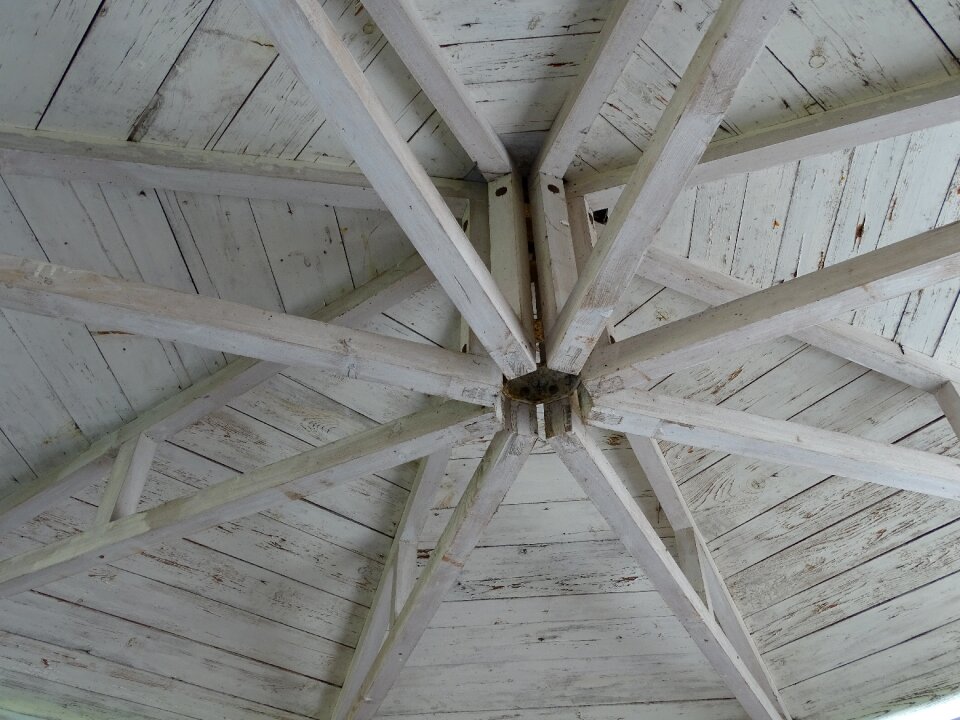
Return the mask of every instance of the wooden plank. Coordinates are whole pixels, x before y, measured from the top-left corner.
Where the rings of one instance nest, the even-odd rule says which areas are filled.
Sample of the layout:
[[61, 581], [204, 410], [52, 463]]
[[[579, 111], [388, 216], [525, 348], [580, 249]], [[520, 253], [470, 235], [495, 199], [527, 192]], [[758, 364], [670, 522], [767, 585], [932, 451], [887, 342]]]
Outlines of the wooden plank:
[[824, 318], [836, 317], [847, 311], [908, 293], [960, 275], [960, 223], [954, 223], [808, 274], [597, 350], [584, 369], [585, 384], [592, 393], [601, 394], [660, 379], [679, 369], [704, 362], [735, 349], [773, 339], [816, 324]]
[[[81, 180], [125, 186], [144, 187], [249, 198], [329, 205], [339, 207], [383, 210], [385, 206], [364, 174], [340, 165], [246, 156], [237, 154], [122, 141], [72, 134], [4, 128], [0, 133], [0, 172], [6, 174], [57, 178], [70, 181]], [[457, 209], [464, 207], [461, 199], [487, 192], [481, 184], [432, 177], [436, 190]]]
[[557, 177], [563, 177], [575, 155], [650, 23], [659, 6], [658, 0], [619, 0], [610, 12], [587, 60], [545, 139], [539, 156], [534, 165], [536, 173]]
[[952, 381], [947, 381], [935, 392], [935, 396], [947, 420], [957, 436], [960, 437], [960, 385]]
[[444, 404], [234, 477], [190, 495], [166, 502], [156, 507], [0, 562], [0, 596], [7, 596], [69, 576], [95, 564], [116, 560], [144, 547], [192, 534], [209, 527], [266, 510], [276, 505], [332, 488], [367, 474], [399, 465], [454, 443], [489, 432], [500, 424], [496, 413], [490, 409], [453, 402]]
[[[63, 499], [103, 477], [110, 466], [110, 460], [122, 444], [146, 432], [157, 441], [167, 438], [285, 369], [284, 365], [241, 358], [232, 362], [212, 376], [198, 382], [116, 430], [102, 437], [77, 457], [3, 498], [4, 511], [0, 518], [0, 530], [8, 531], [18, 527], [47, 508], [55, 506]], [[351, 327], [358, 326], [432, 282], [432, 276], [419, 258], [414, 256], [314, 314], [314, 319], [338, 322]]]
[[714, 18], [709, 29], [662, 117], [648, 147], [611, 215], [588, 262], [547, 341], [547, 362], [551, 368], [568, 373], [579, 373], [601, 336], [609, 317], [641, 262], [643, 255], [714, 135], [736, 89], [762, 49], [766, 37], [789, 3], [780, 0], [765, 3], [752, 0], [726, 0]]
[[591, 400], [584, 392], [585, 421], [594, 426], [780, 463], [787, 463], [835, 475], [950, 499], [960, 499], [960, 462], [938, 455], [866, 440], [849, 435], [718, 407], [706, 403], [669, 397], [640, 390], [629, 390]]
[[624, 481], [604, 457], [604, 453], [587, 432], [570, 400], [556, 402], [547, 408], [547, 427], [551, 443], [575, 478], [619, 537], [627, 550], [639, 564], [696, 644], [751, 718], [773, 720], [783, 717], [696, 593], [634, 500]]
[[544, 333], [548, 334], [577, 281], [577, 266], [562, 179], [541, 174], [534, 174], [528, 178], [532, 229], [538, 276], [538, 294], [540, 317]]
[[507, 427], [494, 436], [478, 468], [466, 489], [431, 558], [400, 615], [391, 629], [360, 690], [359, 697], [350, 708], [346, 717], [350, 720], [369, 720], [374, 717], [414, 648], [438, 609], [449, 589], [454, 585], [471, 551], [531, 452], [536, 441], [536, 417], [531, 405], [517, 404], [508, 407]]
[[356, 378], [400, 386], [430, 394], [446, 394], [462, 400], [492, 404], [499, 393], [501, 372], [490, 362], [417, 343], [358, 330], [350, 330], [306, 318], [270, 312], [240, 304], [173, 291], [55, 265], [0, 255], [0, 304], [11, 309], [91, 323], [142, 335], [189, 342], [201, 346], [287, 365], [313, 367]]
[[492, 181], [488, 185], [489, 228], [491, 272], [498, 285], [503, 291], [523, 324], [532, 334], [533, 322], [533, 294], [530, 275], [530, 255], [527, 241], [526, 208], [523, 199], [523, 182], [517, 174], [510, 174]]
[[[736, 605], [699, 529], [679, 486], [656, 441], [647, 437], [631, 435], [627, 439], [674, 530], [686, 530], [692, 537], [693, 550], [699, 561], [696, 565], [697, 576], [704, 585], [709, 607], [726, 636], [772, 704], [778, 707], [784, 718], [790, 718], [790, 713], [778, 691], [777, 683], [754, 642], [739, 610]], [[690, 574], [685, 573], [688, 579], [693, 584]]]
[[[873, 98], [766, 128], [712, 142], [687, 180], [688, 186], [699, 185], [733, 175], [746, 173], [878, 141], [955, 121], [960, 111], [960, 78], [952, 77]], [[579, 178], [568, 184], [567, 191], [570, 196], [587, 196], [594, 208], [612, 207], [633, 170], [631, 166]]]
[[134, 440], [127, 441], [119, 450], [101, 500], [94, 523], [98, 525], [130, 515], [135, 512], [145, 485], [152, 462], [158, 446], [157, 441], [143, 432]]
[[412, 0], [368, 0], [364, 6], [433, 104], [468, 155], [476, 162], [479, 170], [490, 179], [511, 172], [512, 166], [510, 157], [497, 134], [477, 106], [463, 82], [452, 66], [449, 59], [438, 46]]
[[403, 609], [415, 579], [417, 548], [417, 539], [420, 534], [450, 457], [450, 448], [444, 448], [421, 460], [417, 476], [411, 489], [388, 555], [362, 631], [348, 668], [331, 717], [335, 720], [343, 720], [356, 702], [361, 688], [382, 646], [390, 627]]
[[273, 36], [282, 54], [338, 127], [344, 143], [432, 271], [488, 352], [509, 378], [524, 374], [536, 368], [531, 342], [509, 304], [454, 217], [405, 142], [326, 14], [310, 0], [289, 0], [281, 5], [263, 0], [247, 0]]

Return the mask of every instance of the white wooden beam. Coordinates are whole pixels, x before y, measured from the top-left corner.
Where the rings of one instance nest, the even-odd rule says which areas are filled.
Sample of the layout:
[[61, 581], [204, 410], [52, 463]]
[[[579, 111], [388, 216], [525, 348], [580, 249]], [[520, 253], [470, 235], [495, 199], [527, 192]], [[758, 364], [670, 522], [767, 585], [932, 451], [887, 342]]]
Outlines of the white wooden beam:
[[[826, 322], [791, 333], [796, 339], [840, 356], [906, 384], [933, 393], [946, 381], [960, 382], [960, 369], [908, 348], [869, 331], [843, 322], [830, 320]], [[703, 266], [654, 246], [649, 249], [640, 268], [640, 274], [647, 279], [710, 305], [720, 305], [763, 289], [731, 276]]]
[[504, 374], [511, 378], [534, 370], [536, 366], [531, 340], [478, 254], [408, 146], [324, 11], [315, 0], [246, 0], [275, 40], [278, 50], [340, 131], [340, 138], [451, 299]]
[[[960, 78], [951, 77], [780, 124], [712, 142], [685, 183], [694, 186], [733, 175], [764, 169], [953, 122], [960, 116]], [[593, 208], [612, 207], [632, 174], [633, 165], [576, 179], [567, 184], [568, 196], [587, 196]]]
[[532, 335], [533, 321], [533, 298], [530, 273], [530, 256], [527, 239], [526, 208], [524, 201], [522, 180], [515, 172], [492, 181], [488, 185], [489, 228], [491, 271], [495, 280], [520, 318], [524, 328]]
[[934, 393], [939, 405], [955, 434], [960, 438], [960, 385], [953, 381], [947, 381]]
[[343, 720], [355, 702], [361, 687], [380, 649], [392, 623], [408, 597], [416, 571], [417, 539], [421, 533], [433, 500], [443, 478], [452, 448], [446, 447], [422, 459], [412, 486], [377, 588], [343, 682], [331, 720]]
[[617, 0], [613, 7], [591, 52], [551, 127], [534, 167], [536, 173], [562, 178], [622, 73], [659, 6], [659, 0]]
[[[714, 560], [675, 478], [656, 440], [644, 436], [628, 435], [628, 441], [673, 529], [677, 535], [679, 549], [680, 537], [689, 538], [693, 557], [696, 561], [695, 578], [702, 583], [709, 598], [708, 605], [732, 645], [770, 701], [789, 720], [790, 714], [777, 688], [777, 684], [753, 640]], [[696, 589], [691, 574], [686, 575]]]
[[744, 456], [779, 464], [791, 464], [821, 472], [826, 476], [834, 475], [960, 501], [960, 462], [948, 457], [866, 440], [846, 434], [806, 426], [793, 422], [776, 420], [695, 401], [670, 397], [641, 390], [626, 390], [615, 394], [591, 399], [587, 393], [582, 394], [583, 418], [588, 424], [633, 435], [642, 435], [672, 442]]
[[187, 536], [209, 527], [262, 511], [291, 500], [333, 488], [363, 476], [405, 463], [461, 441], [491, 433], [501, 425], [497, 412], [491, 409], [451, 401], [234, 477], [185, 497], [179, 498], [0, 562], [0, 597], [6, 597], [64, 578], [98, 564], [107, 563], [158, 543]]
[[[0, 128], [0, 174], [53, 177], [67, 181], [86, 181], [128, 187], [142, 187], [298, 203], [322, 204], [346, 208], [385, 210], [386, 206], [362, 172], [337, 165], [260, 157], [143, 143], [127, 142], [89, 136], [11, 128]], [[483, 184], [433, 177], [432, 182], [454, 211], [459, 213], [469, 199], [485, 192]]]
[[301, 317], [266, 311], [253, 307], [109, 277], [85, 271], [0, 254], [0, 306], [31, 313], [59, 317], [161, 339], [183, 341], [203, 347], [288, 365], [317, 368], [342, 375], [482, 404], [492, 404], [498, 395], [502, 376], [493, 362], [409, 341], [341, 327]]
[[136, 439], [132, 439], [123, 444], [118, 452], [100, 502], [94, 524], [98, 525], [130, 515], [135, 512], [159, 443], [147, 434], [140, 434]]
[[528, 179], [533, 240], [537, 265], [539, 310], [544, 333], [548, 335], [577, 281], [577, 265], [563, 184], [561, 178], [538, 174], [531, 174]]
[[365, 0], [364, 6], [446, 123], [463, 148], [488, 180], [511, 172], [512, 164], [508, 152], [490, 123], [481, 113], [465, 85], [452, 66], [449, 59], [435, 41], [412, 0]]
[[[55, 506], [73, 494], [103, 477], [119, 447], [143, 434], [162, 441], [285, 369], [285, 365], [241, 358], [161, 403], [125, 425], [99, 439], [86, 450], [63, 465], [0, 498], [0, 534], [12, 531], [45, 510]], [[313, 314], [313, 319], [357, 327], [435, 281], [418, 256], [412, 256], [395, 267]]]
[[658, 536], [622, 479], [603, 456], [603, 452], [587, 434], [570, 400], [553, 403], [547, 413], [548, 433], [552, 444], [563, 462], [658, 591], [704, 655], [752, 720], [782, 720], [783, 717], [688, 581]]
[[762, 49], [766, 37], [788, 4], [788, 0], [724, 0], [664, 113], [647, 148], [616, 205], [587, 264], [547, 340], [547, 364], [557, 371], [578, 374], [602, 335], [610, 315], [635, 273], [648, 247], [716, 131], [736, 89]]
[[731, 351], [779, 337], [815, 325], [825, 318], [834, 318], [845, 312], [889, 299], [960, 276], [960, 223], [953, 223], [783, 283], [599, 349], [584, 368], [585, 383], [591, 393], [602, 394], [645, 383], [650, 384], [677, 370], [710, 360]]
[[533, 406], [524, 404], [508, 405], [507, 427], [495, 436], [467, 487], [402, 612], [391, 629], [362, 686], [359, 696], [346, 716], [347, 720], [371, 720], [374, 716], [440, 605], [443, 598], [456, 581], [468, 556], [531, 452], [536, 441], [536, 418]]

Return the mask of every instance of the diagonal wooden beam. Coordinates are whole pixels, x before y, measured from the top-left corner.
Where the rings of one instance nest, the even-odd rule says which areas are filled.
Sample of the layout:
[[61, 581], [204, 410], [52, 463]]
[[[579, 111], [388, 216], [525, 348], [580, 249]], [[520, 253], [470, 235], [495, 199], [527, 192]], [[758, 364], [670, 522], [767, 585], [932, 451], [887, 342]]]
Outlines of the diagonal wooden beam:
[[[831, 320], [815, 326], [792, 332], [794, 338], [842, 357], [904, 383], [932, 393], [948, 381], [960, 383], [960, 369], [858, 327], [839, 321]], [[764, 289], [726, 274], [703, 266], [654, 246], [649, 249], [640, 268], [640, 274], [647, 279], [710, 305], [721, 305]]]
[[435, 41], [412, 0], [365, 0], [364, 6], [446, 123], [460, 144], [488, 180], [511, 172], [512, 166], [509, 154], [489, 121], [482, 115], [467, 88], [452, 66], [449, 59]]
[[504, 374], [511, 378], [534, 370], [536, 366], [532, 345], [518, 318], [470, 242], [376, 96], [363, 73], [316, 0], [246, 0], [274, 38], [280, 53], [338, 128], [342, 140], [450, 298]]
[[471, 402], [492, 404], [498, 395], [502, 375], [490, 360], [360, 330], [352, 330], [311, 319], [267, 311], [253, 307], [12, 256], [0, 255], [0, 307], [109, 327], [141, 335], [179, 341], [282, 364], [316, 368], [343, 375]]
[[343, 720], [353, 705], [388, 632], [409, 596], [416, 570], [417, 539], [421, 534], [431, 506], [444, 475], [450, 456], [451, 448], [444, 448], [421, 460], [389, 553], [362, 630], [345, 676], [331, 719]]
[[464, 440], [489, 434], [502, 425], [497, 412], [491, 409], [449, 401], [434, 407], [234, 477], [185, 497], [166, 502], [146, 511], [115, 520], [27, 553], [0, 561], [0, 597], [7, 597], [80, 572], [94, 565], [112, 561], [164, 541], [187, 536], [209, 527], [262, 511], [291, 500], [321, 492], [366, 475], [399, 465]]
[[[161, 403], [147, 412], [96, 441], [86, 450], [69, 461], [0, 499], [0, 534], [11, 531], [47, 509], [55, 506], [73, 494], [103, 477], [108, 470], [113, 456], [122, 445], [145, 434], [157, 441], [162, 441], [285, 369], [286, 365], [244, 358], [240, 358]], [[433, 282], [433, 276], [416, 255], [313, 314], [313, 319], [357, 327]]]
[[[129, 187], [144, 187], [297, 203], [322, 204], [345, 208], [383, 210], [387, 208], [362, 172], [338, 165], [241, 155], [237, 154], [113, 140], [107, 138], [4, 127], [0, 131], [0, 170], [3, 174], [49, 177], [70, 181], [85, 181]], [[460, 213], [468, 200], [485, 193], [484, 184], [433, 177], [432, 182], [454, 212]]]
[[512, 404], [505, 410], [507, 427], [494, 437], [439, 540], [428, 564], [387, 637], [362, 686], [359, 695], [346, 716], [346, 720], [372, 720], [401, 670], [438, 609], [443, 598], [456, 581], [468, 556], [531, 452], [536, 441], [536, 416], [532, 405]]
[[659, 0], [617, 0], [590, 54], [551, 127], [534, 167], [535, 173], [562, 178], [622, 73], [659, 6]]
[[639, 266], [645, 252], [716, 131], [739, 83], [756, 61], [767, 36], [787, 6], [789, 0], [724, 0], [664, 113], [647, 148], [616, 205], [585, 268], [547, 340], [546, 358], [551, 369], [574, 374], [579, 372], [602, 335], [608, 319]]
[[100, 501], [94, 524], [99, 525], [133, 514], [141, 496], [159, 442], [146, 434], [141, 433], [136, 439], [132, 439], [123, 444], [119, 450]]
[[[950, 77], [766, 128], [712, 142], [685, 183], [693, 186], [730, 176], [777, 166], [953, 122], [960, 116], [960, 78]], [[633, 165], [577, 179], [567, 184], [567, 193], [572, 197], [587, 196], [593, 208], [612, 207], [632, 174]]]
[[869, 305], [960, 276], [960, 226], [959, 222], [935, 229], [775, 286], [598, 349], [584, 369], [585, 383], [591, 393], [600, 394], [658, 380], [677, 370], [710, 360], [732, 350], [773, 339], [815, 325], [824, 318], [834, 318], [849, 310]]
[[960, 385], [953, 381], [948, 381], [935, 391], [935, 397], [941, 409], [955, 434], [960, 438]]
[[667, 550], [627, 487], [581, 423], [575, 405], [575, 398], [552, 403], [547, 409], [547, 427], [551, 443], [563, 462], [669, 606], [695, 643], [752, 720], [782, 720], [783, 716], [777, 706], [771, 700]]
[[642, 436], [628, 435], [628, 441], [657, 498], [678, 538], [688, 536], [692, 538], [692, 543], [698, 562], [697, 570], [709, 597], [708, 605], [724, 633], [772, 704], [778, 708], [783, 717], [789, 720], [790, 714], [777, 688], [777, 684], [753, 640], [700, 531], [676, 480], [656, 440]]
[[783, 464], [790, 464], [824, 473], [955, 500], [960, 500], [960, 462], [948, 457], [867, 440], [849, 435], [718, 407], [705, 403], [635, 389], [596, 398], [582, 392], [583, 419], [588, 424], [611, 430]]

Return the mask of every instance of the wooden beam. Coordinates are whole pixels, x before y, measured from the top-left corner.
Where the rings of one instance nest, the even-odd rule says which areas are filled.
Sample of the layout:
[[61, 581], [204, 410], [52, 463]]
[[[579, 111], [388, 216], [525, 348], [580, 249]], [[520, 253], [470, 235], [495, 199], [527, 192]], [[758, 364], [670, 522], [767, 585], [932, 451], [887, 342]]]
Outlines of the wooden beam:
[[391, 629], [362, 686], [359, 696], [346, 716], [347, 720], [371, 720], [374, 716], [440, 605], [443, 598], [456, 581], [468, 556], [531, 452], [536, 440], [536, 418], [533, 406], [524, 404], [508, 405], [507, 427], [495, 436], [467, 487], [402, 612]]
[[[832, 320], [791, 333], [794, 338], [842, 357], [903, 383], [933, 393], [946, 381], [960, 382], [960, 369], [913, 350], [861, 328], [852, 326], [844, 322]], [[647, 279], [710, 305], [720, 305], [756, 292], [762, 289], [725, 273], [710, 269], [654, 246], [649, 249], [640, 268], [640, 274]]]
[[621, 75], [659, 6], [659, 0], [618, 0], [614, 5], [592, 50], [551, 127], [534, 167], [535, 173], [562, 178]]
[[624, 482], [582, 425], [573, 402], [566, 400], [549, 405], [547, 415], [548, 437], [563, 462], [658, 591], [701, 651], [752, 720], [779, 720], [783, 717], [697, 594], [663, 544]]
[[[773, 126], [712, 142], [687, 180], [689, 187], [730, 176], [768, 168], [953, 122], [960, 116], [960, 78], [951, 77]], [[580, 178], [568, 183], [567, 192], [572, 197], [587, 196], [593, 208], [612, 207], [632, 174], [633, 165]]]
[[[94, 442], [89, 448], [63, 465], [0, 498], [0, 533], [10, 532], [45, 510], [55, 506], [81, 489], [101, 479], [110, 468], [110, 462], [119, 447], [143, 434], [162, 441], [285, 369], [286, 365], [240, 358], [161, 403], [125, 425]], [[412, 256], [395, 267], [313, 314], [313, 319], [357, 327], [435, 281], [418, 256]]]
[[530, 256], [527, 239], [526, 208], [523, 198], [523, 187], [521, 178], [514, 172], [492, 181], [488, 185], [489, 226], [491, 271], [495, 280], [520, 318], [524, 328], [532, 335], [533, 323], [533, 298], [530, 273]]
[[[766, 695], [769, 701], [778, 708], [782, 716], [789, 720], [790, 716], [769, 668], [762, 658], [714, 560], [675, 478], [656, 440], [647, 437], [631, 435], [627, 439], [676, 535], [679, 549], [680, 537], [690, 538], [696, 565], [696, 580], [703, 584], [709, 599], [708, 605], [732, 645]], [[695, 587], [691, 574], [687, 577]]]
[[[142, 187], [298, 203], [322, 204], [346, 208], [383, 210], [387, 208], [362, 172], [338, 165], [250, 156], [215, 151], [199, 150], [54, 132], [4, 128], [0, 132], [0, 173], [55, 178], [67, 181], [85, 181], [129, 187]], [[467, 200], [485, 192], [483, 184], [432, 177], [433, 183], [455, 212], [462, 211]]]
[[611, 313], [636, 272], [645, 252], [716, 131], [736, 89], [762, 49], [766, 37], [788, 5], [788, 0], [724, 0], [664, 113], [649, 144], [610, 217], [585, 268], [547, 339], [547, 364], [554, 370], [575, 374], [579, 372], [602, 335]]
[[451, 401], [234, 477], [185, 497], [166, 502], [149, 510], [119, 519], [15, 557], [0, 561], [0, 597], [6, 597], [64, 578], [98, 564], [108, 563], [147, 547], [169, 540], [188, 536], [209, 527], [262, 511], [285, 502], [333, 488], [366, 475], [399, 465], [461, 441], [491, 433], [501, 425], [497, 412], [491, 409]]
[[955, 434], [960, 438], [960, 385], [953, 381], [947, 381], [935, 392], [935, 396], [939, 405]]
[[537, 265], [539, 310], [544, 333], [548, 335], [577, 281], [577, 264], [565, 196], [563, 191], [564, 185], [560, 178], [539, 174], [532, 174], [528, 179], [533, 240]]
[[536, 369], [532, 345], [520, 322], [457, 221], [444, 202], [370, 86], [358, 64], [342, 42], [339, 33], [315, 0], [246, 0], [276, 42], [279, 51], [340, 132], [342, 142], [364, 172], [450, 298], [505, 375], [512, 378]]
[[511, 172], [512, 166], [510, 156], [491, 124], [481, 113], [465, 85], [452, 66], [448, 57], [435, 41], [412, 0], [365, 0], [364, 6], [446, 123], [463, 148], [488, 180]]
[[599, 349], [584, 369], [585, 384], [593, 395], [613, 392], [643, 383], [650, 384], [677, 370], [716, 358], [730, 351], [776, 338], [815, 325], [825, 318], [834, 318], [845, 312], [889, 299], [960, 276], [960, 226], [960, 222], [938, 228], [752, 294]]
[[866, 440], [846, 434], [806, 426], [793, 422], [776, 420], [695, 401], [670, 397], [641, 390], [627, 390], [616, 394], [591, 398], [583, 392], [584, 421], [591, 425], [634, 435], [642, 435], [681, 444], [739, 455], [779, 464], [790, 464], [822, 472], [825, 476], [836, 475], [910, 491], [956, 500], [960, 499], [960, 462], [943, 456]]
[[141, 434], [135, 439], [129, 440], [121, 446], [114, 463], [100, 502], [94, 524], [98, 525], [130, 515], [134, 513], [145, 485], [152, 462], [158, 446], [157, 441], [145, 434]]
[[467, 356], [419, 343], [341, 327], [305, 318], [262, 310], [253, 307], [12, 256], [0, 255], [0, 307], [109, 327], [141, 335], [191, 343], [203, 347], [287, 365], [318, 368], [342, 375], [470, 402], [492, 404], [498, 396], [502, 376], [493, 362], [474, 356]]
[[428, 513], [444, 475], [450, 456], [451, 448], [446, 447], [421, 460], [389, 553], [362, 630], [345, 676], [331, 720], [343, 720], [355, 702], [362, 685], [398, 612], [406, 601], [416, 569], [417, 539], [421, 534]]

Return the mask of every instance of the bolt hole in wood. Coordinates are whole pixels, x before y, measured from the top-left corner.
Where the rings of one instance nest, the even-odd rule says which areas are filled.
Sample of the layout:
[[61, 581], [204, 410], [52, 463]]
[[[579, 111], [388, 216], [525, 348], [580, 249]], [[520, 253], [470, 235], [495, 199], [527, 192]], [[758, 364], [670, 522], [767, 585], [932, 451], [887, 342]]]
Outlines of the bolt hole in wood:
[[506, 187], [500, 187], [495, 191], [495, 195], [498, 197], [502, 197], [503, 196], [508, 192], [508, 188]]
[[508, 381], [504, 385], [504, 394], [512, 399], [535, 404], [551, 402], [571, 395], [576, 390], [580, 383], [579, 376], [556, 371], [546, 367], [542, 367], [532, 372]]
[[559, 194], [560, 191], [557, 185], [551, 183], [547, 185], [547, 189], [552, 193], [555, 194]]

